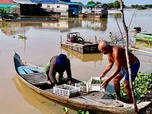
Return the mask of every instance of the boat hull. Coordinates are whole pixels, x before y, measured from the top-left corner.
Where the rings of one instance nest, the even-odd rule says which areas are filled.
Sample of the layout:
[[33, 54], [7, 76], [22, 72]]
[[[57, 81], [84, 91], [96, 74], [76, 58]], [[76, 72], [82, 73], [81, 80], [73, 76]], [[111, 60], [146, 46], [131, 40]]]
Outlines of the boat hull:
[[137, 33], [135, 36], [136, 40], [148, 41], [152, 41], [152, 34], [141, 33]]

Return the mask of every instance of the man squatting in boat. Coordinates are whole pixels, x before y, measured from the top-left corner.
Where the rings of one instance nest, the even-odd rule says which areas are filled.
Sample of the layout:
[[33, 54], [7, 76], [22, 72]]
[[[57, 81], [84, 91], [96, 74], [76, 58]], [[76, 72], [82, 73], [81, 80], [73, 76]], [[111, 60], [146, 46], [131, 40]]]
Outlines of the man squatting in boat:
[[[102, 73], [101, 72], [100, 79], [106, 75], [108, 71], [110, 71], [115, 62], [115, 68], [114, 70], [108, 78], [102, 83], [102, 87], [106, 89], [107, 86], [110, 80], [111, 81], [113, 78], [114, 87], [117, 97], [118, 100], [122, 100], [120, 93], [120, 81], [124, 76], [124, 86], [126, 93], [128, 97], [129, 103], [133, 104], [133, 100], [130, 88], [129, 81], [129, 75], [127, 67], [127, 62], [125, 53], [125, 49], [122, 48], [118, 46], [114, 46], [110, 45], [107, 41], [103, 40], [99, 42], [98, 48], [101, 53], [106, 54], [108, 57], [108, 63], [104, 71]], [[129, 57], [129, 61], [131, 70], [132, 77], [132, 81], [136, 80], [135, 79], [140, 66], [140, 62], [136, 56], [129, 52], [128, 53]]]
[[[53, 56], [46, 66], [45, 68], [45, 72], [47, 76], [48, 80], [49, 82], [50, 80], [50, 84], [53, 84], [51, 85], [56, 86], [64, 83], [71, 84], [72, 84], [72, 79], [71, 66], [70, 61], [65, 54], [61, 54], [59, 55]], [[63, 75], [66, 70], [67, 75], [66, 79]]]

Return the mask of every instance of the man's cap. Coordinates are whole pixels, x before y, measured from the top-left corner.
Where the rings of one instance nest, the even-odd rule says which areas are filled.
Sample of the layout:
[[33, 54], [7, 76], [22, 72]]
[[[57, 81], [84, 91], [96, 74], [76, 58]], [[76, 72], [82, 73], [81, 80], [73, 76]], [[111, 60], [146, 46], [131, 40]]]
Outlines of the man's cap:
[[66, 55], [65, 54], [61, 54], [57, 57], [56, 62], [58, 65], [66, 67], [68, 64], [68, 59]]

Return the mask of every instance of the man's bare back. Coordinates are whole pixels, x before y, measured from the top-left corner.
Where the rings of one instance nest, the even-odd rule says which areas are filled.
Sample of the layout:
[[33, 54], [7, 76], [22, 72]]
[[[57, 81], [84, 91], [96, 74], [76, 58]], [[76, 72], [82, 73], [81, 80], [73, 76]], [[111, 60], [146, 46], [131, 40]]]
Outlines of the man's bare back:
[[[118, 46], [113, 46], [111, 48], [113, 49], [111, 51], [108, 55], [108, 60], [114, 62], [115, 62], [116, 66], [118, 65], [116, 64], [120, 64], [121, 67], [125, 69], [127, 69], [127, 62], [125, 53], [125, 49], [122, 48]], [[135, 62], [136, 62], [137, 59], [138, 61], [137, 57], [132, 54], [133, 53], [128, 52], [130, 65], [131, 65]]]

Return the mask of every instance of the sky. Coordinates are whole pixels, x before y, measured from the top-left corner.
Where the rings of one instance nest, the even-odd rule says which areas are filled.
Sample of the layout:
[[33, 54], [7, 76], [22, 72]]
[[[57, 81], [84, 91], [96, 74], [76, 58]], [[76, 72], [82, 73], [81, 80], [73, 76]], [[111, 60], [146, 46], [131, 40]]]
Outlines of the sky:
[[[130, 6], [133, 4], [143, 5], [148, 4], [152, 4], [152, 0], [123, 0], [125, 5]], [[111, 2], [115, 2], [115, 0], [93, 0], [95, 2], [107, 3]], [[70, 0], [73, 2], [80, 2], [84, 4], [85, 4], [89, 3], [87, 2], [92, 0], [90, 0]]]

